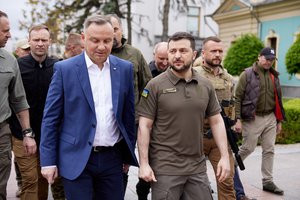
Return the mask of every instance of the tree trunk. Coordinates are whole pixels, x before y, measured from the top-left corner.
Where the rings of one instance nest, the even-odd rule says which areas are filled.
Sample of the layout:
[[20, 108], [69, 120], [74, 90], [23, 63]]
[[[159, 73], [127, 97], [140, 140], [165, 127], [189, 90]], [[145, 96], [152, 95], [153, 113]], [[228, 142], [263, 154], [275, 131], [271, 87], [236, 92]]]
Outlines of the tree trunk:
[[132, 43], [132, 25], [131, 20], [132, 22], [131, 13], [131, 0], [127, 0], [127, 22], [128, 30], [127, 43], [130, 44]]
[[162, 26], [163, 28], [161, 41], [167, 41], [168, 39], [168, 28], [169, 22], [168, 24], [169, 18], [170, 2], [170, 0], [165, 0], [165, 3], [163, 9], [163, 13]]

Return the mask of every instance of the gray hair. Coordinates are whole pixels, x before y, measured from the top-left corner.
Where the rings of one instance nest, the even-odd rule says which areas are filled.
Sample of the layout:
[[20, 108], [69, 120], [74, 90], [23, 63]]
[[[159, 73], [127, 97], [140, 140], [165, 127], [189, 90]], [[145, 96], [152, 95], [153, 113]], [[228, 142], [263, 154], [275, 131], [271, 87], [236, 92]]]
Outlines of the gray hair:
[[98, 25], [103, 25], [108, 23], [111, 24], [111, 22], [107, 19], [108, 18], [102, 15], [94, 15], [89, 17], [85, 20], [84, 25], [84, 31], [92, 24], [94, 23]]

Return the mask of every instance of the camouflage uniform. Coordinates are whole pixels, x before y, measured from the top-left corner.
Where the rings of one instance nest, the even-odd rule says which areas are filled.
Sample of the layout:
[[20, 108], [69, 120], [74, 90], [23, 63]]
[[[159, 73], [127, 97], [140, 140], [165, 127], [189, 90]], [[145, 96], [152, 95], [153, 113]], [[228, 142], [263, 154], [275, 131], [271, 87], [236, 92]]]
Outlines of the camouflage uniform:
[[[202, 66], [198, 67], [194, 67], [200, 74], [210, 80], [214, 87], [216, 92], [217, 97], [220, 103], [223, 99], [232, 103], [228, 105], [230, 106], [224, 107], [224, 111], [226, 115], [232, 119], [235, 118], [233, 102], [231, 101], [233, 95], [232, 93], [234, 85], [232, 76], [222, 67], [219, 67], [219, 71], [218, 75], [214, 75], [213, 71], [210, 67], [206, 67], [202, 65]], [[236, 200], [233, 180], [234, 174], [234, 161], [232, 153], [230, 147], [228, 147], [229, 151], [229, 154], [231, 170], [230, 176], [227, 179], [221, 183], [217, 181], [218, 199], [221, 200]], [[208, 135], [204, 134], [204, 141], [203, 139], [204, 147], [204, 153], [210, 161], [216, 174], [217, 165], [221, 157], [219, 150], [212, 135]], [[207, 132], [209, 129], [209, 125], [207, 121], [204, 125], [204, 132]]]
[[[140, 96], [144, 88], [148, 82], [152, 77], [151, 72], [149, 68], [147, 63], [142, 54], [139, 50], [128, 44], [125, 38], [122, 38], [122, 46], [114, 49], [113, 48], [111, 54], [120, 58], [131, 62], [134, 66], [134, 79], [135, 99], [135, 106], [136, 108], [139, 103]], [[136, 114], [136, 124], [138, 121], [137, 115]]]

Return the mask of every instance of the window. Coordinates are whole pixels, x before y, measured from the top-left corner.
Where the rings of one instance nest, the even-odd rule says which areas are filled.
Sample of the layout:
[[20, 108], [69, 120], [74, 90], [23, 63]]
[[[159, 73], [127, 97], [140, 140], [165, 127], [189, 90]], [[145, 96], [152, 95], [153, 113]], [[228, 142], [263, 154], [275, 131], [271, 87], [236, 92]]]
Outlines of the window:
[[191, 5], [188, 9], [187, 18], [187, 32], [188, 32], [194, 36], [199, 36], [200, 32], [200, 7], [191, 7]]
[[[268, 34], [265, 40], [265, 46], [267, 46], [273, 48], [275, 50], [275, 54], [278, 59], [278, 51], [279, 37], [276, 33], [275, 31], [276, 30], [270, 29]], [[275, 68], [277, 71], [277, 59], [275, 62]]]

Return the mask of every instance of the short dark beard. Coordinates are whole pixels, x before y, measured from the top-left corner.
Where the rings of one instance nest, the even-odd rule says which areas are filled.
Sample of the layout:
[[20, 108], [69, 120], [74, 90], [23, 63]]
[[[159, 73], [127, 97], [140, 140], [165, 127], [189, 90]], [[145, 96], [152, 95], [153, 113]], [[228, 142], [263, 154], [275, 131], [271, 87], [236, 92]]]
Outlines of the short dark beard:
[[221, 65], [221, 61], [220, 59], [220, 64], [214, 64], [212, 61], [212, 60], [205, 59], [205, 63], [206, 63], [211, 67], [216, 68], [214, 67], [219, 67]]
[[117, 49], [119, 45], [117, 39], [115, 37], [113, 40], [113, 47], [111, 48], [116, 49]]
[[182, 68], [178, 69], [173, 65], [170, 65], [171, 69], [172, 69], [177, 72], [179, 73], [188, 71], [191, 65], [191, 63], [188, 64], [183, 66]]

